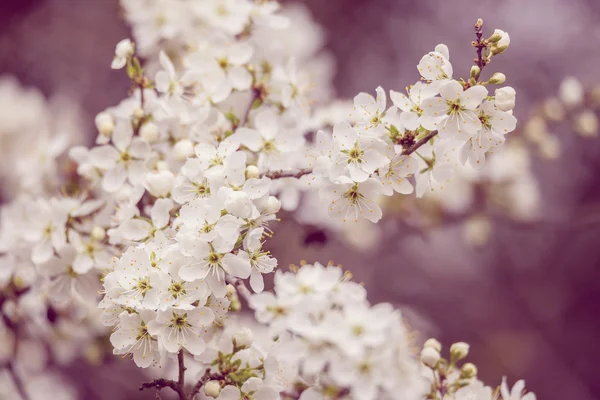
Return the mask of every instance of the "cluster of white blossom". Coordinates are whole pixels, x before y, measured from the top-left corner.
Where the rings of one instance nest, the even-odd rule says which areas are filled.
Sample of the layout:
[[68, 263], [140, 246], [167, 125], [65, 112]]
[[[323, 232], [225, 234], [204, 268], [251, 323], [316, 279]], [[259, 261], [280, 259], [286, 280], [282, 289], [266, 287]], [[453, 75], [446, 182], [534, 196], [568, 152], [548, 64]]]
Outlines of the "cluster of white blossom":
[[364, 399], [413, 399], [422, 398], [426, 390], [425, 382], [420, 377], [418, 367], [410, 349], [408, 335], [399, 312], [389, 304], [369, 305], [364, 287], [347, 279], [347, 275], [337, 266], [326, 266], [316, 263], [312, 265], [304, 265], [295, 273], [288, 272], [275, 274], [275, 294], [267, 292], [251, 296], [249, 303], [255, 311], [258, 322], [270, 325], [270, 334], [274, 336], [290, 333], [292, 338], [282, 344], [279, 356], [287, 364], [296, 365], [299, 379], [303, 379], [303, 385], [295, 385], [300, 399], [336, 399], [341, 398]]
[[[277, 1], [226, 0], [122, 0], [126, 15], [133, 26], [135, 41], [126, 39], [117, 44], [112, 69], [125, 69], [133, 85], [128, 98], [96, 115], [97, 138], [94, 148], [72, 147], [69, 154], [77, 164], [76, 194], [25, 199], [3, 207], [0, 252], [8, 267], [1, 283], [14, 286], [15, 276], [30, 267], [44, 275], [49, 298], [58, 304], [95, 302], [97, 286], [103, 285], [100, 323], [114, 327], [110, 338], [115, 354], [131, 355], [138, 366], [163, 365], [169, 358], [178, 360], [179, 380], [156, 379], [142, 388], [172, 388], [182, 400], [201, 394], [222, 400], [329, 399], [421, 399], [427, 396], [427, 378], [422, 376], [399, 312], [389, 304], [369, 305], [363, 286], [350, 282], [338, 267], [305, 264], [297, 273], [276, 273], [274, 294], [265, 291], [264, 275], [274, 272], [278, 261], [262, 248], [280, 209], [297, 210], [302, 192], [319, 194], [319, 206], [340, 222], [377, 221], [382, 217], [378, 197], [412, 193], [415, 179], [417, 196], [443, 188], [461, 164], [482, 167], [486, 155], [504, 143], [504, 136], [515, 129], [513, 88], [501, 87], [491, 97], [486, 86], [504, 83], [505, 77], [498, 73], [485, 83], [478, 79], [482, 68], [509, 46], [509, 35], [499, 29], [487, 39], [482, 38], [482, 21], [476, 23], [478, 59], [467, 80], [455, 80], [447, 46], [439, 45], [417, 64], [422, 78], [404, 93], [389, 92], [393, 105], [388, 107], [386, 92], [378, 87], [376, 98], [364, 92], [356, 96], [350, 117], [311, 117], [311, 82], [299, 66], [328, 70], [311, 60], [317, 49], [301, 49], [297, 61], [285, 46], [268, 46], [274, 36], [287, 31], [291, 38], [305, 33], [287, 30], [291, 21], [279, 14]], [[250, 329], [223, 330], [231, 313], [241, 308], [239, 294], [248, 301], [260, 323], [269, 325], [268, 347], [254, 346]], [[184, 381], [184, 362], [191, 355], [206, 367], [190, 395]], [[339, 106], [327, 103], [327, 83], [316, 92], [325, 110]], [[137, 55], [142, 54], [159, 63], [144, 69]], [[320, 121], [331, 121], [332, 132], [320, 128]], [[519, 400], [520, 394], [503, 395], [503, 400]], [[251, 295], [244, 284], [246, 278], [256, 295]]]

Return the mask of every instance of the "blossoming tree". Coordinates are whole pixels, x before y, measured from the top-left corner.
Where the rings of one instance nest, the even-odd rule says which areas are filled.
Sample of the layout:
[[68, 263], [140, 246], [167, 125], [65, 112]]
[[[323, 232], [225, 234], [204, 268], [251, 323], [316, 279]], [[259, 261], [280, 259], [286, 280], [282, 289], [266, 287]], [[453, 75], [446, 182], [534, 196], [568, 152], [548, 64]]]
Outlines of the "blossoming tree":
[[[310, 204], [310, 214], [326, 215], [339, 224], [376, 223], [381, 219], [380, 196], [440, 193], [460, 168], [482, 168], [488, 155], [504, 144], [505, 136], [516, 128], [514, 88], [502, 86], [506, 76], [497, 72], [485, 81], [482, 70], [509, 47], [509, 35], [498, 29], [486, 38], [481, 19], [475, 25], [474, 64], [465, 79], [455, 79], [448, 48], [441, 44], [423, 56], [414, 74], [417, 81], [404, 92], [376, 88], [376, 96], [360, 92], [348, 108], [329, 101], [323, 87], [311, 87], [307, 54], [288, 54], [288, 48], [272, 44], [289, 23], [274, 1], [231, 0], [175, 1], [123, 0], [123, 6], [136, 38], [118, 42], [112, 68], [125, 69], [132, 83], [129, 97], [96, 116], [98, 134], [94, 148], [72, 147], [68, 155], [77, 163], [77, 172], [64, 177], [63, 196], [51, 190], [37, 197], [22, 196], [3, 208], [0, 250], [3, 263], [1, 302], [15, 306], [3, 308], [4, 326], [15, 333], [29, 331], [37, 322], [23, 311], [43, 293], [45, 304], [66, 318], [84, 314], [101, 335], [100, 324], [113, 328], [109, 338], [115, 354], [130, 355], [139, 368], [176, 364], [175, 376], [165, 376], [143, 383], [139, 389], [172, 390], [180, 400], [209, 397], [220, 400], [331, 399], [381, 399], [532, 400], [536, 396], [524, 393], [524, 381], [518, 381], [510, 391], [505, 379], [497, 391], [477, 380], [477, 367], [464, 361], [470, 346], [455, 342], [443, 358], [441, 344], [433, 339], [426, 341], [420, 356], [415, 355], [400, 312], [388, 304], [370, 305], [364, 287], [351, 281], [351, 274], [332, 264], [311, 263], [281, 273], [276, 256], [263, 248], [274, 233], [269, 225], [281, 215], [294, 219], [302, 203]], [[8, 366], [21, 397], [29, 398], [18, 372], [10, 362]], [[275, 273], [273, 291], [265, 290], [264, 275]], [[254, 319], [238, 311], [252, 309]], [[35, 273], [23, 276], [25, 266]]]

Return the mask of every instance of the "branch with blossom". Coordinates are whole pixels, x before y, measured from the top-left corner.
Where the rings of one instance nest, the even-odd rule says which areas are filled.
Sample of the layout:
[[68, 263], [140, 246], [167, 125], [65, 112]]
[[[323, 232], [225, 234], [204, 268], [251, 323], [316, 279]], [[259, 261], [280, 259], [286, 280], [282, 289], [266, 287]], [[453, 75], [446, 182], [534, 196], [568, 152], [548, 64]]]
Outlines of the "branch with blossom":
[[[113, 329], [110, 338], [114, 354], [131, 357], [139, 368], [177, 363], [177, 379], [158, 378], [143, 384], [139, 389], [173, 390], [181, 400], [193, 399], [198, 393], [221, 400], [414, 399], [492, 399], [492, 390], [477, 380], [474, 367], [457, 367], [456, 362], [466, 356], [465, 345], [454, 345], [449, 362], [438, 357], [441, 347], [428, 345], [419, 358], [413, 352], [401, 314], [389, 304], [370, 305], [364, 287], [351, 281], [351, 274], [334, 265], [307, 264], [288, 272], [276, 271], [274, 291], [266, 291], [263, 276], [277, 270], [278, 259], [263, 247], [274, 234], [269, 225], [282, 209], [297, 210], [301, 194], [320, 198], [314, 210], [346, 225], [366, 220], [376, 224], [382, 217], [378, 197], [440, 192], [460, 167], [482, 168], [488, 154], [504, 144], [505, 136], [516, 128], [514, 89], [500, 86], [492, 97], [487, 87], [504, 84], [505, 76], [497, 72], [486, 82], [479, 78], [484, 67], [509, 47], [509, 35], [499, 30], [483, 39], [483, 20], [475, 24], [477, 57], [468, 79], [455, 80], [448, 47], [442, 44], [422, 57], [417, 67], [420, 78], [404, 92], [390, 91], [377, 87], [375, 96], [361, 92], [354, 99], [347, 116], [331, 123], [331, 130], [313, 120], [309, 104], [327, 108], [325, 99], [314, 96], [302, 66], [310, 62], [270, 47], [271, 38], [290, 24], [274, 1], [190, 2], [123, 0], [124, 13], [133, 26], [135, 41], [126, 39], [117, 44], [111, 68], [125, 69], [133, 85], [128, 98], [96, 116], [98, 134], [94, 148], [74, 147], [69, 151], [79, 174], [73, 183], [82, 195], [49, 196], [16, 201], [2, 222], [1, 251], [7, 257], [25, 259], [44, 276], [52, 301], [63, 305], [73, 299], [96, 304], [94, 286], [102, 285], [99, 322]], [[503, 400], [533, 399], [533, 393], [521, 397], [521, 382], [509, 393], [505, 383], [501, 387]], [[235, 313], [242, 308], [241, 296], [256, 316], [253, 322]], [[192, 382], [185, 376], [192, 363], [200, 366], [201, 372]]]

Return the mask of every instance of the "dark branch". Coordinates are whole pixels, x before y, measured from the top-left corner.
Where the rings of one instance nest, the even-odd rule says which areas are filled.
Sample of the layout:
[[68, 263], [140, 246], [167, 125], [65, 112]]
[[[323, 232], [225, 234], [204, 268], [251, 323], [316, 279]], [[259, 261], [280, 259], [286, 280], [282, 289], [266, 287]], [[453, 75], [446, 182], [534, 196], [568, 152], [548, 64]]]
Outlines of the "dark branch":
[[404, 155], [409, 155], [416, 151], [417, 150], [438, 134], [438, 131], [432, 131], [425, 136], [421, 139], [416, 142], [415, 144], [404, 150], [401, 154]]
[[167, 387], [179, 393], [178, 383], [172, 380], [160, 378], [149, 382], [145, 382], [140, 386], [139, 390], [142, 391], [145, 389], [154, 388], [160, 390]]

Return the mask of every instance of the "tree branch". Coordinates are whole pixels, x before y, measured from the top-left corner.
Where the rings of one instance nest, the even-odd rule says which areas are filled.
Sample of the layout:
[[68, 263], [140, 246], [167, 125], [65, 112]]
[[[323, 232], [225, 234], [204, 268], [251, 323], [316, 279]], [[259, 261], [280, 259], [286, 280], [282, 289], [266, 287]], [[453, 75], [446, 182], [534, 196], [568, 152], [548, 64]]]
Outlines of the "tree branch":
[[158, 378], [149, 382], [145, 382], [140, 386], [139, 390], [142, 391], [149, 388], [154, 388], [158, 391], [166, 387], [170, 388], [178, 393], [179, 393], [178, 383], [172, 380], [162, 378]]
[[[263, 177], [267, 177], [271, 179], [292, 178], [298, 179], [305, 175], [311, 174], [313, 171], [310, 169], [305, 168], [294, 171], [282, 171], [284, 170], [270, 171], [260, 175]], [[403, 150], [401, 154], [404, 155], [409, 155], [413, 153], [430, 140], [438, 134], [437, 130], [428, 133], [428, 134], [408, 148]]]
[[210, 368], [207, 368], [202, 376], [195, 385], [193, 389], [188, 396], [188, 400], [193, 400], [194, 397], [208, 381], [215, 380], [221, 380], [225, 378], [222, 374], [216, 373], [211, 373]]
[[185, 371], [186, 369], [184, 363], [184, 351], [185, 350], [181, 349], [178, 354], [178, 380], [176, 381], [168, 379], [160, 378], [142, 384], [138, 390], [143, 391], [144, 389], [155, 388], [157, 392], [157, 398], [159, 398], [158, 392], [162, 389], [167, 387], [171, 389], [177, 393], [180, 400], [187, 400], [185, 392]]
[[271, 179], [290, 178], [294, 178], [298, 179], [303, 176], [312, 173], [312, 169], [300, 169], [296, 171], [284, 171], [282, 170], [272, 171], [262, 174], [261, 177], [267, 177]]
[[437, 130], [429, 133], [410, 147], [402, 151], [401, 155], [409, 155], [411, 154], [417, 150], [438, 134]]
[[186, 368], [184, 364], [184, 351], [182, 347], [178, 354], [178, 390], [179, 396], [181, 400], [186, 400], [185, 389], [185, 374]]

